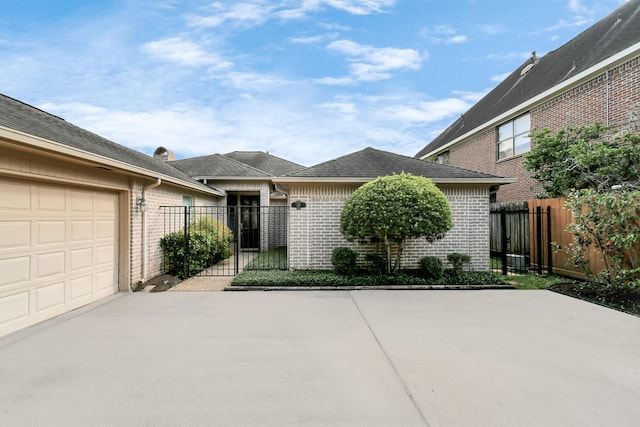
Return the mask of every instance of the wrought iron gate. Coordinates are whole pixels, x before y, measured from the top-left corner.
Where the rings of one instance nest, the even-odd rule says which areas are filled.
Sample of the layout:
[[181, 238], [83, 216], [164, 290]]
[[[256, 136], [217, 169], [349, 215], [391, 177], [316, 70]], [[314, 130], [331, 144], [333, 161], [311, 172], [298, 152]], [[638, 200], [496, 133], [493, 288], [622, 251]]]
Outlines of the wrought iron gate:
[[288, 211], [287, 206], [258, 206], [253, 204], [234, 206], [162, 206], [163, 226], [163, 237], [161, 241], [164, 257], [162, 267], [163, 273], [176, 274], [182, 277], [201, 276], [233, 276], [245, 269], [257, 270], [280, 269], [287, 269], [287, 251]]
[[517, 203], [492, 204], [490, 214], [490, 237], [491, 269], [506, 275], [510, 273], [525, 273], [529, 271], [534, 271], [541, 275], [544, 271], [551, 273], [552, 267], [551, 218], [549, 206], [545, 211], [539, 206], [533, 210], [529, 210], [527, 202]]

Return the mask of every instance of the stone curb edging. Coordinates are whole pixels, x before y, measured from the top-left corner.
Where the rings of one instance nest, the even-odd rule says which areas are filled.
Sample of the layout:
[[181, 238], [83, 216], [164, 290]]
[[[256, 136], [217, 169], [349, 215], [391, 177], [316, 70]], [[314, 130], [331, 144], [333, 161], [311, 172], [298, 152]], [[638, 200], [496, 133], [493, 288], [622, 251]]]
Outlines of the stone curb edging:
[[389, 286], [384, 285], [376, 286], [282, 286], [254, 286], [232, 285], [224, 288], [224, 291], [343, 291], [366, 290], [476, 290], [499, 289], [517, 289], [512, 285], [421, 285]]

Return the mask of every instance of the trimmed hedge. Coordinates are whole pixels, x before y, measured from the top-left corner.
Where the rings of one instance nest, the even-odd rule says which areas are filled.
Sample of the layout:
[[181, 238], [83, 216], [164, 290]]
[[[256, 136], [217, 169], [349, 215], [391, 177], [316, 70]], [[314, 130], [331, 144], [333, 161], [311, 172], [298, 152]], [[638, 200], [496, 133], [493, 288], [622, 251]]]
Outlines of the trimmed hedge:
[[220, 221], [204, 217], [190, 225], [188, 231], [189, 237], [188, 260], [184, 260], [187, 248], [184, 229], [165, 235], [160, 241], [165, 257], [165, 271], [184, 279], [210, 266], [223, 259], [227, 258], [232, 254], [231, 245], [233, 238], [231, 231]]
[[355, 287], [366, 286], [399, 286], [422, 285], [458, 285], [501, 286], [506, 284], [504, 276], [489, 272], [467, 272], [455, 273], [451, 270], [446, 270], [440, 279], [428, 279], [421, 277], [420, 273], [410, 271], [397, 273], [392, 275], [355, 275], [347, 276], [338, 274], [332, 271], [293, 270], [289, 271], [245, 271], [234, 277], [232, 284], [239, 286], [276, 286], [280, 287], [287, 286], [351, 286]]

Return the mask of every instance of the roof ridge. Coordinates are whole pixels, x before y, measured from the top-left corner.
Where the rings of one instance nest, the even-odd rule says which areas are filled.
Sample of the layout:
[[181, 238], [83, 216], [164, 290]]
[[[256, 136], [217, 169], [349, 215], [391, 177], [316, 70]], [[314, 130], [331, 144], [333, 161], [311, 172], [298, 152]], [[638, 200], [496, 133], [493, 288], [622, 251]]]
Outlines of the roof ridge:
[[41, 109], [32, 105], [28, 104], [25, 102], [12, 97], [2, 93], [0, 93], [0, 96], [2, 96], [15, 102], [23, 105], [30, 108], [38, 111], [47, 115], [63, 121], [70, 124], [72, 123], [68, 122], [63, 118]]
[[331, 159], [317, 164], [306, 167], [303, 168], [297, 171], [291, 172], [283, 176], [290, 176], [290, 175], [299, 173], [305, 170], [318, 167], [327, 164], [331, 163], [336, 162], [348, 156], [351, 156], [357, 153], [365, 151], [368, 149], [373, 149], [372, 147], [368, 146], [360, 150], [354, 151], [355, 152], [345, 154], [336, 158]]

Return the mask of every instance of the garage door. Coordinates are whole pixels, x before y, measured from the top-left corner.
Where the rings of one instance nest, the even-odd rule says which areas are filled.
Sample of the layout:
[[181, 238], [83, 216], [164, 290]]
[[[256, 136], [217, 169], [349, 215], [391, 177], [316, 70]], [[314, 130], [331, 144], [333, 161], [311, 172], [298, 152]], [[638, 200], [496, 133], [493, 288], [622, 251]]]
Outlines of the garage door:
[[80, 189], [21, 181], [14, 181], [0, 178], [0, 336], [73, 309], [117, 292], [118, 265], [117, 261], [118, 239], [118, 197], [116, 193]]

